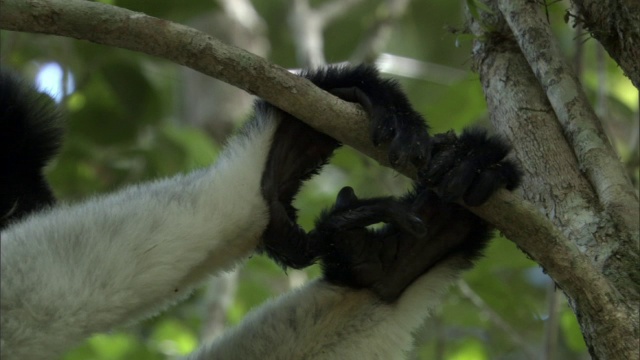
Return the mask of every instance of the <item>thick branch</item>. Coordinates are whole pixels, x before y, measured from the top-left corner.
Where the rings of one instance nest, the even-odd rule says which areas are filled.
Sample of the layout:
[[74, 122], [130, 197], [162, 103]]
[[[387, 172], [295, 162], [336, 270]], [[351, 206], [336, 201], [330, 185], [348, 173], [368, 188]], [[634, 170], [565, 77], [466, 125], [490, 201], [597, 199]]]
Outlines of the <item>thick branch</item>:
[[[570, 237], [561, 244], [550, 241], [535, 231], [531, 232], [531, 242], [537, 242], [549, 253], [560, 251], [556, 256], [567, 262], [562, 266], [552, 264], [534, 257], [568, 296], [579, 313], [595, 314], [593, 322], [586, 315], [580, 324], [588, 323], [591, 330], [585, 333], [601, 335], [603, 339], [619, 346], [614, 350], [626, 355], [633, 353], [633, 349], [625, 348], [625, 341], [615, 341], [633, 333], [628, 309], [616, 301], [619, 297], [617, 290], [602, 273], [602, 269], [609, 264], [615, 263], [617, 285], [626, 286], [625, 291], [633, 292], [632, 281], [624, 270], [624, 265], [633, 264], [634, 256], [629, 250], [620, 258], [597, 254], [606, 246], [611, 254], [629, 248], [618, 242], [622, 239], [607, 236], [600, 225], [599, 214], [591, 207], [593, 194], [578, 171], [571, 150], [564, 141], [545, 97], [528, 68], [525, 60], [519, 52], [497, 51], [494, 47], [494, 54], [476, 51], [485, 55], [479, 70], [493, 121], [499, 123], [498, 128], [509, 137], [516, 146], [516, 151], [521, 157], [527, 174], [524, 185], [527, 197], [536, 203], [540, 209]], [[579, 244], [583, 249], [587, 249], [588, 256], [574, 249], [574, 244]], [[558, 279], [559, 272], [566, 278]]]
[[624, 231], [636, 233], [639, 225], [638, 200], [624, 168], [613, 150], [605, 133], [582, 88], [560, 50], [539, 4], [525, 0], [499, 0], [498, 6], [514, 35], [524, 55], [546, 93], [549, 100], [578, 159], [579, 163], [597, 192], [600, 200], [624, 227]]
[[[565, 276], [569, 278], [559, 282], [557, 269], [546, 268], [549, 274], [564, 291], [577, 314], [592, 355], [597, 358], [625, 359], [638, 357], [637, 338], [637, 311], [629, 299], [637, 298], [634, 277], [638, 272], [629, 271], [637, 261], [637, 255], [629, 235], [621, 231], [611, 234], [616, 227], [599, 211], [593, 191], [581, 173], [573, 148], [564, 137], [548, 92], [543, 89], [497, 8], [499, 0], [488, 3], [495, 12], [482, 14], [483, 27], [478, 21], [472, 21], [471, 28], [477, 39], [474, 43], [474, 55], [493, 122], [500, 131], [511, 139], [527, 173], [524, 186], [526, 194], [569, 239], [563, 241], [580, 246], [581, 251], [564, 253], [566, 261], [574, 266]], [[531, 236], [548, 246], [547, 252], [556, 252], [552, 245], [564, 252], [574, 248], [569, 244], [555, 245], [533, 232]]]
[[[190, 28], [135, 12], [99, 3], [75, 0], [1, 0], [0, 27], [9, 30], [33, 32], [60, 35], [147, 53], [173, 61], [222, 80], [257, 95], [300, 118], [315, 128], [332, 136], [378, 161], [383, 165], [389, 166], [385, 149], [373, 147], [369, 139], [368, 120], [358, 107], [340, 100], [314, 86], [310, 82], [243, 50], [224, 44], [205, 34]], [[542, 215], [534, 207], [508, 192], [502, 190], [486, 204], [472, 210], [489, 221], [543, 265], [560, 285], [569, 288], [576, 286], [567, 275], [573, 271], [588, 274], [593, 273], [584, 262], [573, 263], [571, 259], [579, 256], [579, 251]], [[415, 178], [415, 168], [397, 169], [411, 178]], [[537, 237], [544, 238], [545, 242], [536, 241]]]

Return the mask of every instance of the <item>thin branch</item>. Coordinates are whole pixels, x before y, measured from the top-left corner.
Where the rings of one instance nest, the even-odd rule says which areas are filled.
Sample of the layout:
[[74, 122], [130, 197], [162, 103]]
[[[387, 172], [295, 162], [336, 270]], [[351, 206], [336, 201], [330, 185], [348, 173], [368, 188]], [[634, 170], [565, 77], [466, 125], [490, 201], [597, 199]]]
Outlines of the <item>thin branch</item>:
[[292, 0], [291, 7], [288, 18], [292, 36], [295, 46], [298, 63], [303, 67], [314, 68], [325, 64], [326, 60], [324, 54], [324, 39], [323, 34], [325, 22], [316, 11], [311, 8], [308, 0]]
[[363, 0], [334, 0], [332, 1], [323, 3], [316, 11], [318, 16], [321, 18], [325, 26], [327, 25], [339, 17], [345, 14], [352, 8], [356, 5], [363, 2]]
[[386, 0], [385, 3], [383, 14], [378, 17], [375, 22], [362, 41], [357, 45], [350, 58], [352, 62], [363, 62], [370, 63], [376, 60], [385, 47], [391, 37], [392, 30], [399, 19], [403, 17], [411, 0]]
[[382, 72], [414, 79], [418, 79], [432, 83], [450, 86], [460, 82], [468, 77], [470, 71], [461, 70], [450, 66], [417, 60], [413, 58], [404, 57], [387, 53], [378, 54], [375, 64]]
[[638, 199], [623, 166], [611, 146], [603, 130], [601, 125], [573, 71], [566, 62], [564, 56], [560, 50], [543, 13], [538, 3], [525, 0], [498, 0], [498, 6], [514, 35], [523, 53], [545, 92], [584, 171], [595, 189], [602, 204], [623, 223], [626, 231], [637, 231], [639, 226]]
[[262, 17], [258, 13], [249, 0], [218, 0], [218, 2], [223, 9], [226, 15], [234, 21], [246, 28], [246, 29], [254, 31], [262, 31], [266, 30], [266, 23]]
[[557, 291], [555, 283], [550, 282], [548, 286], [548, 310], [547, 308], [548, 315], [545, 328], [543, 359], [546, 360], [553, 360], [558, 350], [558, 338], [560, 323], [560, 307], [563, 294]]
[[508, 338], [523, 351], [523, 355], [528, 359], [537, 359], [537, 356], [531, 350], [530, 341], [526, 340], [508, 323], [483, 300], [464, 280], [458, 280], [457, 283], [458, 288], [463, 296], [469, 300], [475, 307], [479, 309], [482, 314], [492, 323], [504, 333]]
[[211, 279], [208, 283], [207, 289], [204, 296], [203, 303], [205, 307], [204, 311], [205, 315], [203, 321], [200, 338], [203, 343], [209, 343], [222, 334], [228, 322], [228, 311], [231, 307], [234, 301], [237, 292], [239, 277], [239, 273], [237, 269], [217, 275]]
[[324, 54], [324, 38], [323, 33], [326, 27], [333, 21], [347, 13], [348, 10], [363, 0], [334, 0], [324, 4], [316, 9], [312, 8], [308, 0], [292, 0], [290, 11], [288, 17], [292, 35], [295, 45], [298, 63], [305, 67], [314, 68], [327, 64]]
[[581, 39], [583, 32], [582, 25], [578, 23], [575, 27], [574, 36], [574, 41], [573, 41], [575, 49], [575, 53], [573, 57], [574, 70], [579, 80], [582, 80], [582, 76], [584, 67], [584, 42], [582, 38]]

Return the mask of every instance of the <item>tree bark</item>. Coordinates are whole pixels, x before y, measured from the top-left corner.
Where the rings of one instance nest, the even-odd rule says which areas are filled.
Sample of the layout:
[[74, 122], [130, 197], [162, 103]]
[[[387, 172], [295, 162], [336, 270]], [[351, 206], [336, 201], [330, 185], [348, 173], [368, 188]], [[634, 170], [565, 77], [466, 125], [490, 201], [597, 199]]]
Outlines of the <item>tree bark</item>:
[[636, 88], [640, 89], [640, 1], [636, 0], [571, 0], [577, 13], [572, 15], [576, 22], [581, 24], [594, 38], [598, 40], [623, 70], [625, 74], [632, 82]]
[[[595, 175], [591, 173], [602, 159], [586, 153], [592, 150], [612, 153], [595, 116], [576, 118], [574, 114], [591, 114], [592, 110], [587, 102], [582, 100], [571, 69], [561, 63], [562, 55], [558, 53], [548, 30], [539, 28], [547, 24], [538, 20], [542, 15], [533, 3], [517, 0], [509, 1], [495, 0], [490, 3], [494, 12], [472, 20], [471, 29], [477, 37], [473, 47], [476, 69], [480, 75], [491, 118], [498, 131], [510, 139], [526, 173], [523, 186], [525, 198], [534, 203], [566, 238], [566, 249], [577, 246], [577, 253], [564, 252], [567, 264], [582, 263], [582, 271], [570, 270], [565, 276], [572, 280], [560, 282], [557, 273], [549, 270], [545, 261], [535, 258], [549, 273], [566, 295], [577, 316], [592, 358], [601, 359], [630, 359], [639, 357], [638, 336], [638, 245], [637, 212], [618, 217], [618, 207], [606, 205], [607, 201], [619, 201], [638, 211], [636, 196], [626, 195], [609, 200], [602, 185], [623, 177], [622, 169], [609, 169], [610, 173]], [[579, 136], [580, 132], [587, 132], [590, 136]], [[532, 234], [545, 244], [544, 239]]]
[[564, 59], [562, 54], [539, 4], [524, 0], [497, 0], [498, 6], [536, 78], [545, 92], [565, 135], [578, 159], [579, 163], [597, 194], [600, 202], [608, 211], [616, 216], [615, 220], [620, 222], [623, 229], [637, 230], [639, 225], [638, 203], [635, 191], [623, 167], [611, 145], [573, 70]]

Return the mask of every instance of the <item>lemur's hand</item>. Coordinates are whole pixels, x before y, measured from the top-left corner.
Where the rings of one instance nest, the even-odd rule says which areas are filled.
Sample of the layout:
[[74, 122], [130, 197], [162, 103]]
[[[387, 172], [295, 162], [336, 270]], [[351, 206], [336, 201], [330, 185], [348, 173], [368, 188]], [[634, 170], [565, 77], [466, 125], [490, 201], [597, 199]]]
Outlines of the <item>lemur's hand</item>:
[[[297, 211], [292, 203], [303, 182], [318, 172], [328, 160], [339, 143], [326, 135], [318, 132], [299, 120], [263, 101], [259, 101], [255, 107], [255, 112], [271, 114], [262, 118], [277, 119], [279, 122], [272, 143], [262, 181], [262, 192], [269, 205], [270, 222], [263, 236], [261, 249], [282, 266], [300, 268], [311, 264], [316, 257], [307, 241], [306, 234], [297, 224]], [[336, 95], [347, 101], [359, 103], [369, 116], [372, 142], [377, 145], [389, 144], [389, 161], [395, 166], [404, 166], [411, 163], [424, 170], [428, 161], [430, 148], [428, 129], [424, 120], [411, 106], [403, 92], [396, 82], [381, 78], [374, 67], [363, 65], [353, 67], [329, 67], [301, 74], [319, 87]]]
[[420, 169], [424, 169], [430, 158], [430, 151], [431, 147], [427, 124], [422, 116], [414, 110], [400, 86], [393, 80], [380, 78], [378, 73], [373, 68], [361, 66], [354, 69], [347, 75], [362, 79], [355, 85], [333, 88], [328, 91], [348, 102], [358, 103], [369, 116], [370, 137], [374, 146], [389, 145], [388, 159], [391, 165], [395, 167], [400, 167], [412, 164]]
[[[317, 221], [315, 229], [309, 234], [310, 241], [321, 263], [325, 280], [336, 285], [359, 289], [369, 289], [385, 302], [392, 302], [398, 298], [406, 288], [413, 281], [438, 259], [438, 249], [434, 247], [435, 243], [427, 241], [432, 229], [428, 229], [428, 219], [420, 219], [412, 209], [413, 205], [412, 201], [403, 201], [391, 197], [368, 199], [358, 199], [351, 188], [345, 186], [338, 195], [334, 207], [323, 213]], [[385, 226], [377, 230], [372, 230], [367, 226], [384, 222]]]
[[436, 135], [433, 139], [433, 155], [428, 167], [419, 173], [419, 177], [425, 185], [433, 189], [444, 201], [455, 201], [462, 199], [468, 206], [476, 206], [483, 203], [498, 189], [503, 187], [509, 190], [513, 190], [520, 184], [521, 172], [518, 166], [510, 159], [505, 159], [511, 148], [509, 144], [497, 136], [489, 136], [484, 129], [467, 129], [458, 137], [452, 132]]
[[[514, 162], [505, 159], [510, 147], [498, 137], [490, 137], [484, 131], [472, 130], [464, 132], [459, 138], [450, 133], [435, 136], [431, 164], [423, 173], [424, 179], [416, 183], [414, 190], [399, 199], [390, 198], [358, 199], [350, 188], [344, 188], [339, 194], [333, 208], [323, 213], [316, 223], [316, 228], [310, 233], [311, 245], [322, 264], [325, 279], [335, 285], [369, 289], [385, 302], [394, 302], [418, 278], [436, 266], [446, 261], [453, 270], [450, 275], [470, 267], [472, 263], [481, 253], [490, 238], [490, 225], [465, 208], [450, 201], [462, 199], [469, 205], [478, 205], [484, 202], [498, 189], [504, 187], [510, 190], [516, 187], [522, 175]], [[367, 227], [378, 222], [387, 224], [374, 231]]]

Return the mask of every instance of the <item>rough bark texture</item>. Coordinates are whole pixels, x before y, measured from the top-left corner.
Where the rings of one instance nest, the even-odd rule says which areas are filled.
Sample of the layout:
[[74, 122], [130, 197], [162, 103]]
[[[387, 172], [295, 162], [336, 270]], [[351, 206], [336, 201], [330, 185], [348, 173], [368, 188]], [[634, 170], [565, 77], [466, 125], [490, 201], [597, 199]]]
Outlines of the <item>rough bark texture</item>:
[[[535, 60], [524, 56], [522, 47], [535, 45], [515, 40], [520, 34], [513, 35], [513, 28], [524, 26], [539, 14], [531, 13], [537, 10], [516, 5], [528, 5], [518, 0], [508, 3], [497, 0], [492, 3], [495, 13], [482, 16], [482, 27], [477, 21], [471, 25], [473, 32], [481, 38], [474, 43], [474, 59], [481, 79], [492, 120], [498, 130], [511, 140], [526, 173], [524, 187], [525, 198], [537, 205], [539, 209], [567, 238], [561, 246], [531, 233], [540, 242], [550, 246], [547, 251], [562, 250], [567, 272], [560, 275], [548, 266], [558, 266], [533, 256], [548, 272], [567, 296], [578, 318], [591, 355], [598, 359], [630, 359], [639, 357], [638, 330], [638, 260], [637, 243], [638, 229], [628, 223], [632, 218], [616, 222], [616, 211], [608, 211], [594, 184], [600, 178], [586, 176], [585, 166], [595, 166], [588, 156], [578, 156], [585, 141], [594, 139], [572, 139], [571, 134], [579, 131], [580, 121], [559, 121], [559, 113], [576, 111], [557, 98], [549, 99], [562, 91], [548, 91], [553, 86], [562, 86], [561, 82], [546, 78], [543, 69], [534, 74], [532, 68], [548, 66], [551, 61], [543, 45]], [[556, 79], [574, 77], [568, 68], [558, 65], [552, 74], [546, 74]], [[550, 40], [539, 32], [537, 37], [530, 36], [531, 42]], [[622, 200], [638, 206], [634, 196]], [[597, 128], [589, 129], [597, 139], [601, 138]], [[500, 11], [508, 10], [504, 16], [512, 19], [508, 25]], [[512, 24], [521, 18], [525, 19], [524, 23]], [[570, 252], [573, 244], [580, 251]], [[533, 65], [531, 61], [548, 63]], [[572, 101], [570, 105], [575, 106], [580, 101]], [[592, 110], [582, 108], [583, 113]], [[504, 6], [498, 10], [498, 3]]]
[[585, 29], [589, 31], [591, 35], [600, 42], [610, 55], [624, 71], [625, 75], [629, 77], [636, 88], [640, 89], [640, 1], [636, 0], [571, 0], [576, 12], [575, 21], [582, 24]]
[[583, 171], [598, 195], [599, 202], [615, 217], [614, 221], [620, 222], [623, 229], [632, 229], [636, 232], [640, 225], [639, 220], [637, 196], [625, 171], [610, 143], [573, 70], [568, 64], [555, 39], [539, 4], [525, 0], [497, 0], [498, 6], [536, 78], [544, 91], [571, 147], [575, 153]]
[[[633, 216], [616, 219], [615, 202], [625, 202], [616, 197], [608, 204], [603, 202], [609, 189], [593, 181], [609, 181], [608, 177], [585, 177], [583, 171], [602, 160], [591, 161], [587, 149], [575, 149], [580, 140], [560, 135], [573, 133], [564, 126], [572, 121], [558, 122], [558, 113], [575, 111], [569, 105], [585, 110], [583, 103], [549, 101], [557, 92], [542, 87], [520, 49], [494, 0], [493, 18], [485, 17], [490, 33], [475, 23], [474, 30], [479, 37], [473, 52], [497, 129], [511, 138], [528, 175], [524, 194], [534, 205], [504, 191], [491, 198], [487, 204], [472, 210], [495, 225], [541, 265], [568, 296], [577, 315], [592, 355], [601, 359], [638, 359], [638, 231], [631, 228]], [[388, 165], [385, 149], [372, 147], [368, 138], [368, 121], [357, 106], [343, 102], [302, 79], [252, 54], [224, 44], [205, 34], [177, 24], [100, 3], [74, 0], [0, 0], [0, 29], [60, 35], [143, 52], [168, 59], [222, 80], [261, 97], [300, 118], [312, 126], [359, 150], [384, 165]], [[415, 177], [415, 170], [408, 168], [399, 171], [411, 177]], [[602, 139], [596, 126], [587, 133]], [[512, 28], [517, 28], [519, 16], [512, 14]], [[614, 190], [618, 192], [625, 186], [616, 181]]]

